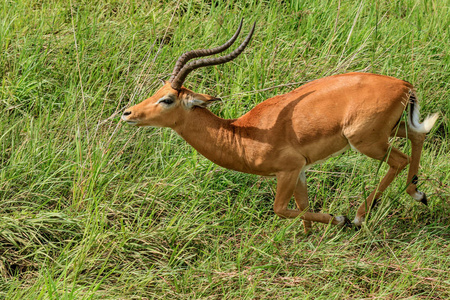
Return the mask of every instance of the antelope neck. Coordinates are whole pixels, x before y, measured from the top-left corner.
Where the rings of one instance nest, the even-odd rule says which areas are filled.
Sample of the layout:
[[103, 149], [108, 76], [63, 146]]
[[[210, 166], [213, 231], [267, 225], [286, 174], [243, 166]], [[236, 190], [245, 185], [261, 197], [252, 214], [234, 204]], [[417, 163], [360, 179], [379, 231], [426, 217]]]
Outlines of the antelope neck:
[[196, 107], [189, 112], [179, 125], [172, 127], [176, 132], [201, 154], [213, 162], [223, 167], [247, 173], [251, 171], [245, 158], [245, 153], [242, 146], [238, 128], [231, 123], [236, 120], [230, 119], [223, 119], [217, 116], [205, 108]]

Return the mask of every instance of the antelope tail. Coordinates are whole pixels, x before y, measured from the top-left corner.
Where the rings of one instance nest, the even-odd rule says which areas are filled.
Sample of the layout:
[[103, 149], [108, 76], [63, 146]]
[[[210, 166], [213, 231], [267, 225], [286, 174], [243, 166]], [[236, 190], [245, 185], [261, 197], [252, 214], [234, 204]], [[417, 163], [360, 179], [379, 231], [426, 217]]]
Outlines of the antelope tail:
[[428, 133], [431, 129], [437, 120], [439, 115], [438, 113], [435, 113], [426, 117], [422, 123], [419, 122], [420, 116], [420, 107], [416, 96], [414, 92], [410, 92], [409, 102], [410, 108], [408, 118], [408, 124], [411, 130], [415, 132], [422, 133]]

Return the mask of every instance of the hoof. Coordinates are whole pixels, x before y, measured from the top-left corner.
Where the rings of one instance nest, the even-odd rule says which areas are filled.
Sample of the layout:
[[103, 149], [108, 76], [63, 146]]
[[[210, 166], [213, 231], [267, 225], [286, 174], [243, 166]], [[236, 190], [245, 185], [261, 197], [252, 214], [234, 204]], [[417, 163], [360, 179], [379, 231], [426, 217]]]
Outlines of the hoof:
[[348, 218], [344, 216], [345, 220], [345, 223], [343, 225], [344, 227], [349, 228], [353, 227], [353, 223]]
[[355, 232], [356, 231], [357, 231], [361, 230], [362, 226], [360, 225], [354, 225]]
[[419, 201], [422, 203], [427, 206], [428, 206], [428, 204], [427, 197], [425, 193], [423, 193], [423, 198]]

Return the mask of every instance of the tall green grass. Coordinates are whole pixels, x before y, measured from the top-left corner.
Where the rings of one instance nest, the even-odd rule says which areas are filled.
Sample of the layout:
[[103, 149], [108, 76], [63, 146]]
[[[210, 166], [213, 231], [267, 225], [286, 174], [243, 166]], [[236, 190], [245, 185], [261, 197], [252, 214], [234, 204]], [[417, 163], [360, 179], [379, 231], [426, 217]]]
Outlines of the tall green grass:
[[[180, 298], [339, 299], [371, 298], [386, 299], [446, 299], [450, 297], [449, 123], [450, 109], [450, 11], [448, 1], [233, 1], [48, 1], [4, 0], [0, 6], [0, 299], [176, 299]], [[225, 170], [206, 160], [169, 129], [136, 128], [123, 125], [119, 118], [124, 107], [139, 102], [160, 88], [159, 78], [167, 79], [178, 56], [190, 49], [218, 46], [234, 32], [241, 17], [245, 17], [244, 35], [255, 21], [258, 29], [245, 53], [231, 63], [197, 70], [188, 77], [186, 85], [199, 92], [220, 96], [225, 100], [210, 109], [223, 118], [236, 118], [265, 99], [291, 90], [304, 82], [329, 75], [355, 71], [373, 72], [397, 77], [414, 83], [421, 100], [422, 115], [440, 111], [440, 118], [425, 142], [420, 171], [420, 187], [430, 198], [427, 208], [405, 194], [405, 172], [392, 184], [359, 232], [314, 223], [312, 235], [304, 236], [300, 220], [280, 220], [272, 211], [275, 181]], [[387, 169], [379, 163], [351, 151], [310, 170], [307, 175], [312, 210], [353, 216], [364, 197], [368, 195]], [[410, 144], [399, 140], [394, 144], [408, 153]]]

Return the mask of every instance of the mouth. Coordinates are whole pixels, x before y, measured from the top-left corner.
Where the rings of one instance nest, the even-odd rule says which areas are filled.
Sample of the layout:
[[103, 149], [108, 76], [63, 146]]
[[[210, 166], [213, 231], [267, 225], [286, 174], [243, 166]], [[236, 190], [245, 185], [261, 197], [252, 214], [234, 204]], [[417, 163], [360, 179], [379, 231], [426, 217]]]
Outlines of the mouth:
[[136, 125], [138, 122], [137, 121], [127, 120], [126, 116], [123, 116], [120, 118], [128, 124], [131, 125]]

